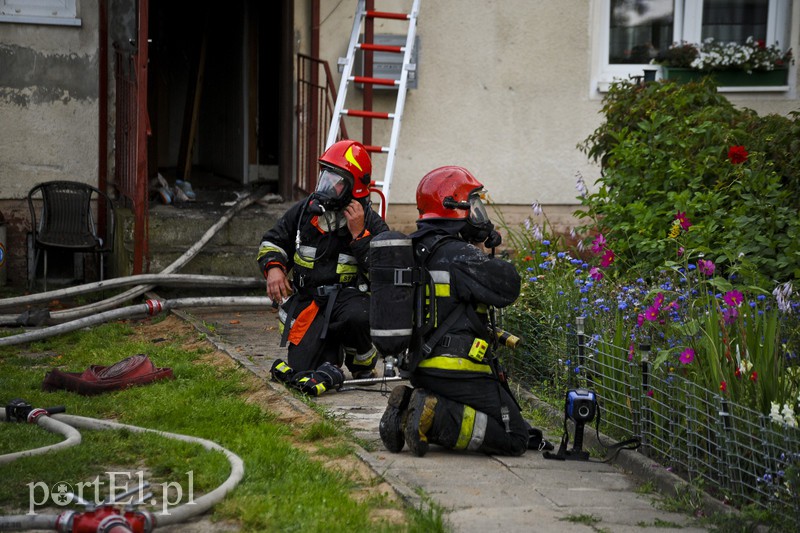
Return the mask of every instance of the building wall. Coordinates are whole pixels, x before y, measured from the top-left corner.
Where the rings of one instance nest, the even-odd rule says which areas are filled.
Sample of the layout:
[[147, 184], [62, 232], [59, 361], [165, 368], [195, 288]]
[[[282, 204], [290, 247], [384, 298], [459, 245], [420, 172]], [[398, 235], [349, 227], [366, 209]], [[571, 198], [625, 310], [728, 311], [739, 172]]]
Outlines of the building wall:
[[[390, 198], [389, 221], [406, 226], [413, 215], [414, 192], [420, 177], [435, 167], [450, 164], [466, 166], [485, 184], [494, 202], [507, 207], [510, 223], [530, 215], [530, 203], [539, 202], [566, 227], [577, 202], [576, 178], [579, 173], [591, 188], [600, 171], [576, 146], [601, 124], [602, 94], [590, 90], [599, 1], [573, 0], [422, 0], [418, 23], [420, 45], [418, 65], [418, 88], [409, 91], [402, 123]], [[320, 55], [330, 63], [335, 77], [338, 58], [345, 56], [357, 0], [320, 1]], [[796, 90], [786, 94], [729, 94], [735, 104], [764, 113], [786, 114], [800, 107]], [[296, 19], [297, 50], [309, 50], [310, 1], [297, 8]], [[412, 0], [375, 0], [376, 10], [409, 12]], [[375, 33], [405, 33], [405, 22], [376, 21]], [[388, 143], [389, 124], [383, 122], [374, 126], [373, 144]], [[376, 179], [382, 179], [385, 155], [373, 155]], [[348, 107], [361, 108], [361, 90], [351, 90]], [[361, 139], [359, 122], [348, 119], [350, 137]], [[376, 90], [375, 109], [395, 103]], [[800, 28], [800, 2], [795, 0], [792, 28]], [[792, 35], [794, 49], [798, 51], [798, 35]]]
[[0, 21], [0, 176], [0, 211], [7, 222], [8, 282], [25, 279], [26, 257], [26, 235], [29, 228], [27, 203], [23, 200], [32, 186], [40, 182], [55, 180], [71, 180], [97, 184], [98, 178], [98, 23], [97, 2], [78, 2], [78, 15], [83, 23], [78, 27], [9, 23]]

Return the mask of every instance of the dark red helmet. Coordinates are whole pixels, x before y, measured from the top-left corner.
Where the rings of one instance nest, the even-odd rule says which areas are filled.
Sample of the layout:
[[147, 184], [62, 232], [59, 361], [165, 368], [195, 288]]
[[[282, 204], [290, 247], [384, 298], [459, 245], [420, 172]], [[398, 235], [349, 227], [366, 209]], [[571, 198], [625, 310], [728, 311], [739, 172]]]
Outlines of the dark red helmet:
[[353, 198], [363, 198], [369, 195], [369, 187], [371, 180], [372, 163], [367, 150], [361, 143], [351, 140], [341, 140], [332, 145], [320, 156], [319, 161], [324, 171], [326, 167], [351, 180], [352, 194]]
[[450, 219], [464, 219], [478, 217], [488, 220], [484, 207], [480, 200], [479, 192], [483, 189], [483, 185], [465, 168], [457, 166], [445, 166], [433, 170], [422, 178], [417, 188], [416, 194], [417, 208], [421, 219], [445, 218]]

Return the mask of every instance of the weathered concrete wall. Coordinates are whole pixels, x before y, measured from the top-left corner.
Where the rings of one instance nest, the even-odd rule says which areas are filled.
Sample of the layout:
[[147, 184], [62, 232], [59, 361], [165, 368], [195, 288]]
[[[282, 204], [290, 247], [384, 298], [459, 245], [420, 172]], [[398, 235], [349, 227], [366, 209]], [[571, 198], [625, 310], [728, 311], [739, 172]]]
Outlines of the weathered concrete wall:
[[9, 280], [24, 280], [26, 267], [25, 236], [29, 228], [27, 204], [18, 200], [25, 198], [30, 188], [39, 182], [64, 179], [98, 184], [98, 15], [96, 2], [79, 2], [80, 27], [49, 26], [30, 24], [0, 23], [0, 178], [0, 208], [8, 221]]

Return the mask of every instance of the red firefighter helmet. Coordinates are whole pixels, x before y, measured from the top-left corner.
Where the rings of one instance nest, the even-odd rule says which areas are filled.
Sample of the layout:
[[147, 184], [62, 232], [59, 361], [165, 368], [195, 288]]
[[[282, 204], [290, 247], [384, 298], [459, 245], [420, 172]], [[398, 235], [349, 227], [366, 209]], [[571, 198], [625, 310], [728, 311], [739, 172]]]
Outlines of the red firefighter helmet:
[[422, 178], [417, 188], [416, 194], [417, 208], [420, 214], [420, 219], [432, 219], [436, 218], [459, 219], [474, 218], [478, 213], [472, 213], [475, 208], [483, 209], [478, 192], [482, 190], [483, 186], [467, 169], [457, 166], [444, 166], [431, 171]]
[[322, 166], [331, 168], [341, 174], [343, 170], [345, 177], [352, 178], [352, 197], [361, 198], [368, 196], [371, 179], [372, 164], [367, 150], [361, 143], [351, 140], [341, 140], [332, 145], [320, 156], [319, 161]]

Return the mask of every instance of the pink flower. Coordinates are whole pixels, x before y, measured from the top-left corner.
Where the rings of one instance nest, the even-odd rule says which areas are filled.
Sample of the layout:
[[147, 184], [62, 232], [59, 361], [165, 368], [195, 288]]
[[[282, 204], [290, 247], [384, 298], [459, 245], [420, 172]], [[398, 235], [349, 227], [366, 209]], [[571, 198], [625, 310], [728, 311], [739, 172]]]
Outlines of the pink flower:
[[720, 384], [719, 388], [721, 392], [726, 392], [727, 390], [727, 382], [725, 381], [721, 381]]
[[641, 327], [643, 324], [645, 319], [644, 315], [640, 313], [637, 317], [637, 326]]
[[629, 346], [628, 353], [628, 360], [631, 361], [634, 359], [634, 345], [632, 342]]
[[674, 219], [679, 221], [681, 228], [686, 231], [692, 226], [692, 224], [687, 217], [685, 212], [678, 212], [674, 215]]
[[657, 319], [659, 310], [655, 306], [651, 306], [646, 310], [644, 314], [644, 318], [649, 321], [654, 321]]
[[653, 389], [650, 389], [646, 392], [646, 396], [651, 397], [653, 397], [654, 393]]
[[604, 268], [609, 266], [613, 263], [615, 259], [615, 255], [613, 251], [607, 248], [601, 259], [600, 265]]
[[695, 356], [695, 352], [692, 348], [688, 348], [682, 352], [679, 358], [679, 360], [682, 364], [687, 365], [693, 362]]
[[677, 255], [678, 257], [682, 257], [684, 255], [685, 251], [684, 247], [682, 246], [678, 248]]
[[715, 266], [713, 262], [709, 260], [700, 259], [697, 264], [698, 271], [703, 274], [707, 276], [712, 276], [715, 270]]
[[722, 313], [723, 319], [725, 324], [730, 325], [734, 323], [738, 317], [739, 313], [737, 308], [733, 307], [729, 307], [724, 309]]
[[602, 234], [598, 234], [594, 240], [591, 247], [591, 251], [595, 254], [600, 254], [604, 250], [606, 243], [606, 239]]
[[658, 293], [655, 299], [654, 300], [653, 307], [654, 307], [658, 310], [660, 310], [663, 303], [664, 299], [665, 298], [663, 293]]
[[732, 164], [740, 164], [746, 161], [748, 157], [748, 153], [744, 146], [738, 145], [734, 145], [729, 148], [728, 153], [728, 158]]
[[596, 267], [591, 267], [590, 270], [590, 276], [593, 280], [598, 281], [603, 279], [604, 275], [600, 269]]
[[736, 290], [732, 290], [727, 292], [724, 296], [724, 302], [728, 305], [734, 307], [739, 307], [743, 301], [743, 297], [742, 293]]

